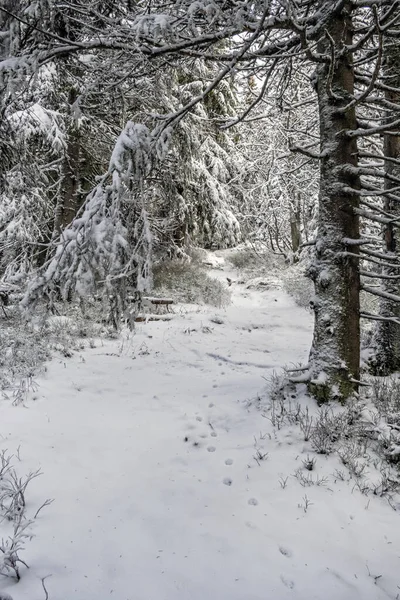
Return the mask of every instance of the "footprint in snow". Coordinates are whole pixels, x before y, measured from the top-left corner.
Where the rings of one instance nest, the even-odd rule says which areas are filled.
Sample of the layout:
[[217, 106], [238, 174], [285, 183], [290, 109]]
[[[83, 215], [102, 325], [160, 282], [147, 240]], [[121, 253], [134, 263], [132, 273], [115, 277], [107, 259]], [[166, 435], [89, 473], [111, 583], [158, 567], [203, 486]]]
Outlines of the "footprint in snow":
[[217, 433], [214, 431], [212, 431], [210, 435], [213, 437], [217, 437]]
[[214, 446], [208, 446], [207, 449], [208, 452], [212, 453], [216, 451], [216, 447]]
[[290, 589], [294, 589], [295, 585], [295, 583], [291, 580], [282, 575], [280, 577], [282, 582], [286, 587]]
[[228, 486], [231, 486], [233, 482], [231, 478], [227, 477], [223, 479], [223, 483]]
[[202, 447], [202, 443], [201, 445], [200, 441], [196, 440], [194, 442], [193, 440], [192, 446], [196, 448], [198, 448]]
[[279, 548], [280, 553], [284, 556], [289, 558], [292, 557], [292, 551], [285, 547], [281, 546]]
[[258, 501], [256, 498], [251, 498], [248, 500], [248, 504], [253, 506], [257, 506], [259, 502]]
[[192, 438], [188, 435], [186, 435], [183, 439], [184, 442], [186, 443], [191, 442], [191, 444], [194, 448], [198, 448], [202, 447], [202, 443], [197, 439], [196, 438]]
[[225, 465], [230, 466], [233, 464], [233, 459], [229, 458], [225, 460]]

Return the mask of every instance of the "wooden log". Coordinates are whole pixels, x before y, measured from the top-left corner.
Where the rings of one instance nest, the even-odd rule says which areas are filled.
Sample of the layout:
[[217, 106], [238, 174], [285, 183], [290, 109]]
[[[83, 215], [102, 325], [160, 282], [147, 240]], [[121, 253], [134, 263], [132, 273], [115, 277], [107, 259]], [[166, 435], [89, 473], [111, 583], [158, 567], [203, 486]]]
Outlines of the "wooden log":
[[143, 297], [143, 301], [146, 301], [151, 303], [155, 305], [169, 305], [174, 303], [173, 299], [167, 298], [147, 297]]
[[135, 318], [135, 322], [139, 322], [146, 323], [150, 321], [169, 321], [174, 317], [167, 315], [139, 315]]

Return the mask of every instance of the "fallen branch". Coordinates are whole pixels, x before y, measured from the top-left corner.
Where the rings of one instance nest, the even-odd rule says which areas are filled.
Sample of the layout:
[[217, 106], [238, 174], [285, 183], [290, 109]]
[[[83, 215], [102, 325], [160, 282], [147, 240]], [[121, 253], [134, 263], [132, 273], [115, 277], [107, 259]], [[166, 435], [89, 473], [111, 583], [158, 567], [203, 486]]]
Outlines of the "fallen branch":
[[142, 322], [146, 323], [150, 321], [168, 321], [172, 320], [173, 316], [171, 315], [140, 315], [135, 318], [135, 322]]

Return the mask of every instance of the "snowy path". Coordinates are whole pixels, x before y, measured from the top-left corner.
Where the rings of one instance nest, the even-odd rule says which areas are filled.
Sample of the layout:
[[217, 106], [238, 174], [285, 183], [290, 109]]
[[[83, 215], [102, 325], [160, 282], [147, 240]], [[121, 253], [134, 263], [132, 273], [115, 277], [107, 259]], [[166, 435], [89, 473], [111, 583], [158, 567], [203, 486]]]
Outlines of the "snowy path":
[[[25, 557], [31, 568], [18, 585], [4, 579], [0, 584], [16, 600], [44, 600], [40, 578], [52, 573], [47, 583], [51, 600], [259, 600], [365, 600], [396, 599], [400, 584], [400, 517], [382, 499], [372, 498], [370, 502], [346, 482], [335, 482], [332, 473], [339, 466], [334, 458], [317, 457], [317, 472], [330, 478], [328, 487], [303, 488], [292, 476], [309, 450], [296, 429], [272, 433], [271, 424], [245, 402], [263, 389], [263, 377], [285, 364], [306, 359], [311, 337], [311, 317], [277, 288], [258, 292], [236, 285], [232, 305], [226, 311], [206, 309], [174, 317], [172, 321], [142, 325], [135, 336], [124, 342], [109, 342], [67, 360], [53, 360], [34, 400], [26, 408], [0, 403], [0, 449], [21, 447], [21, 469], [42, 467], [44, 474], [32, 484], [29, 500], [39, 506], [47, 496], [57, 500], [39, 514], [34, 540], [28, 544]], [[255, 459], [254, 435], [261, 451], [270, 453], [259, 467]], [[225, 321], [221, 325], [209, 321], [216, 313]], [[305, 493], [312, 504], [306, 512], [303, 508]], [[286, 488], [278, 481], [288, 477]]]

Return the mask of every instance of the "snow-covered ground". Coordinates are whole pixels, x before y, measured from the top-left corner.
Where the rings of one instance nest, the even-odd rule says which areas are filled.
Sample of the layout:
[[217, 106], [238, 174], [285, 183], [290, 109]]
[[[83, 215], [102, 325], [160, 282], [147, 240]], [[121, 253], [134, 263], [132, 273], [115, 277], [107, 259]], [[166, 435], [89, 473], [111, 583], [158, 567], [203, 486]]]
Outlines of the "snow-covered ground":
[[[375, 600], [400, 598], [400, 515], [382, 498], [362, 496], [351, 481], [340, 481], [333, 475], [340, 462], [334, 457], [317, 456], [314, 476], [327, 477], [326, 485], [303, 488], [293, 474], [311, 450], [296, 427], [274, 431], [271, 424], [251, 402], [265, 386], [264, 378], [284, 365], [306, 360], [312, 333], [311, 317], [280, 289], [272, 277], [269, 285], [259, 291], [234, 282], [232, 304], [225, 310], [186, 308], [176, 312], [172, 320], [138, 325], [136, 333], [118, 341], [101, 343], [69, 359], [54, 358], [33, 399], [15, 408], [5, 401], [0, 402], [0, 449], [20, 450], [19, 472], [41, 467], [43, 475], [32, 482], [27, 500], [34, 510], [48, 497], [56, 500], [40, 512], [34, 530], [35, 536], [22, 556], [30, 566], [18, 584], [9, 579], [0, 580], [0, 591], [7, 592], [15, 600], [45, 600], [41, 580], [45, 575], [50, 600], [286, 600]], [[215, 271], [216, 277], [237, 276], [226, 271]]]

